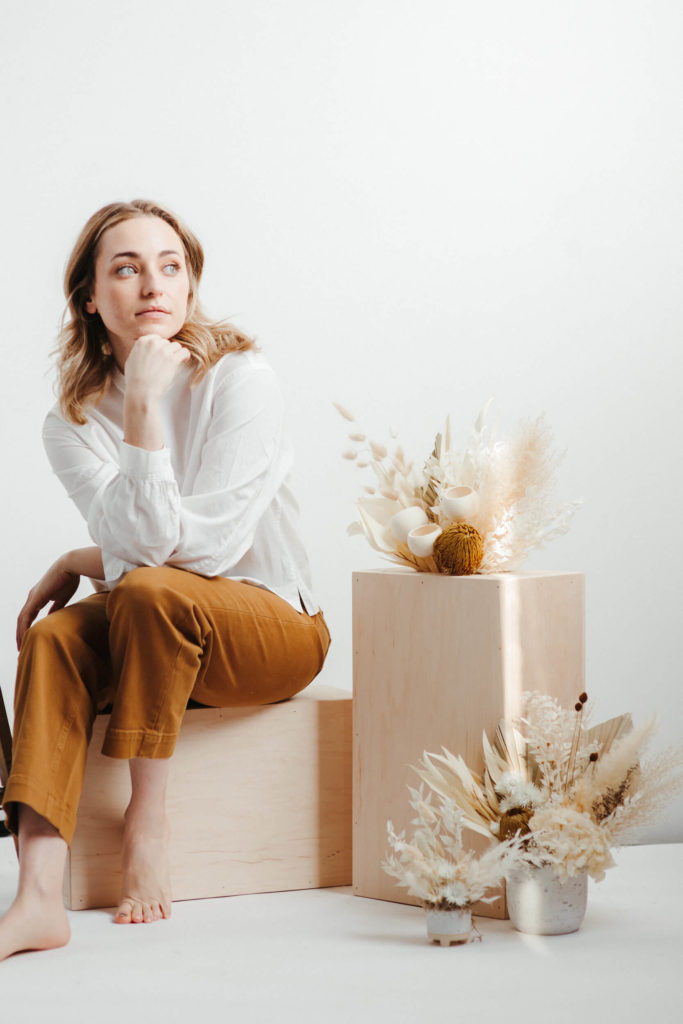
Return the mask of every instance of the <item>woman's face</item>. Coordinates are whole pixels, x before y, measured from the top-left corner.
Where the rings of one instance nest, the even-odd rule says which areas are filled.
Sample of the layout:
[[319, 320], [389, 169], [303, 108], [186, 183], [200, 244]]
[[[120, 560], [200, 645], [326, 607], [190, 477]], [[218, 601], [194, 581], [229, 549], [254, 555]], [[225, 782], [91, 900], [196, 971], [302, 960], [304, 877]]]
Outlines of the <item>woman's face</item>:
[[182, 241], [170, 225], [159, 217], [143, 215], [120, 222], [108, 229], [101, 237], [95, 259], [95, 279], [93, 288], [85, 307], [89, 314], [99, 313], [106, 329], [117, 362], [122, 369], [135, 342], [142, 335], [155, 334], [167, 339], [173, 338], [185, 323], [189, 293], [189, 279]]

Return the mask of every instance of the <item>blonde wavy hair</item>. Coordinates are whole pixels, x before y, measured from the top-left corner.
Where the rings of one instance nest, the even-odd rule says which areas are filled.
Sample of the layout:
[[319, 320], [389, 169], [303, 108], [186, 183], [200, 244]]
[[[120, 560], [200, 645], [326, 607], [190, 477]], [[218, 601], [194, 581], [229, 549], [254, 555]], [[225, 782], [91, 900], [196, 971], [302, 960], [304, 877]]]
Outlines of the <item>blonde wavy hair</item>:
[[210, 321], [202, 311], [198, 297], [198, 288], [204, 262], [203, 250], [196, 236], [170, 211], [151, 201], [134, 200], [109, 204], [97, 211], [86, 223], [72, 251], [65, 270], [64, 287], [67, 303], [56, 347], [58, 377], [57, 390], [61, 411], [67, 420], [79, 424], [86, 423], [85, 408], [97, 402], [106, 390], [116, 367], [105, 327], [98, 313], [88, 314], [85, 307], [94, 286], [96, 257], [100, 240], [105, 232], [119, 222], [139, 216], [156, 216], [168, 223], [183, 243], [189, 279], [189, 294], [186, 321], [174, 339], [191, 351], [196, 370], [191, 382], [196, 384], [225, 353], [253, 348], [254, 340], [226, 321]]

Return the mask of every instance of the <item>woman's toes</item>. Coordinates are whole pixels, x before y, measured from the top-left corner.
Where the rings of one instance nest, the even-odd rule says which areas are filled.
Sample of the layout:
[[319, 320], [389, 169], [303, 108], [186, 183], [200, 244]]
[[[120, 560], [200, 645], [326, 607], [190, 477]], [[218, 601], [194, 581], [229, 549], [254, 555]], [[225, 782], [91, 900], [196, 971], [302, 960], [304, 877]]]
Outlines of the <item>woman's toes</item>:
[[143, 909], [140, 903], [135, 902], [133, 906], [132, 917], [132, 921], [135, 923], [142, 923], [144, 919]]
[[116, 923], [130, 923], [131, 919], [131, 914], [133, 906], [131, 901], [126, 900], [121, 903], [114, 919]]

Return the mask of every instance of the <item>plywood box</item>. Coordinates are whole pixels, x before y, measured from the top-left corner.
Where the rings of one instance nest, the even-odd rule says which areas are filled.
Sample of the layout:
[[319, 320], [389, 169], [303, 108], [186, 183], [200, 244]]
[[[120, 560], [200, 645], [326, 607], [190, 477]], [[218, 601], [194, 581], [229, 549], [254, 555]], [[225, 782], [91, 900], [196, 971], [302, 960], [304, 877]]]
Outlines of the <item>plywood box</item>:
[[[245, 709], [195, 708], [187, 711], [171, 765], [167, 802], [173, 832], [170, 850], [173, 900], [351, 884], [351, 693], [317, 683], [287, 702]], [[108, 716], [97, 716], [89, 752], [76, 830], [67, 860], [64, 891], [66, 905], [71, 909], [112, 906], [120, 899], [122, 816], [130, 797], [128, 761], [104, 757], [100, 752]]]
[[[473, 770], [483, 770], [482, 730], [491, 737], [500, 718], [518, 713], [522, 691], [539, 690], [572, 705], [584, 687], [584, 579], [582, 574], [541, 572], [454, 577], [396, 569], [353, 574], [354, 707], [353, 802], [353, 890], [356, 895], [413, 904], [417, 903], [380, 866], [388, 851], [386, 820], [412, 834], [408, 785], [418, 787], [420, 779], [410, 766], [417, 764], [425, 750], [439, 752], [443, 746], [462, 756]], [[507, 916], [503, 889], [494, 904], [478, 904], [474, 912], [495, 917]], [[472, 847], [481, 849], [486, 840], [469, 833]]]

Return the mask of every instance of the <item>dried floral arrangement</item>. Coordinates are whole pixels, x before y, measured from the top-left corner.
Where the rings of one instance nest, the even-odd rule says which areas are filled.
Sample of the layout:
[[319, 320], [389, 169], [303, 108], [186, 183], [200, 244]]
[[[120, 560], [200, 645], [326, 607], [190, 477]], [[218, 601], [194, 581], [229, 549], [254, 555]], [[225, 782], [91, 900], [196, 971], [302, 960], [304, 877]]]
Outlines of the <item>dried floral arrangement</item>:
[[[517, 570], [532, 549], [567, 531], [579, 502], [559, 504], [554, 498], [555, 476], [560, 457], [552, 449], [552, 438], [543, 416], [520, 424], [509, 441], [497, 440], [486, 422], [490, 401], [481, 411], [462, 451], [453, 448], [448, 420], [444, 433], [436, 436], [434, 448], [421, 469], [411, 462], [397, 443], [392, 450], [355, 429], [348, 436], [353, 445], [342, 456], [374, 474], [374, 480], [356, 502], [359, 520], [349, 526], [349, 534], [363, 534], [372, 547], [389, 559], [420, 571], [459, 575]], [[338, 403], [333, 403], [342, 417], [353, 423], [354, 415]]]
[[524, 695], [523, 715], [515, 721], [501, 721], [492, 744], [483, 735], [485, 769], [482, 777], [469, 769], [462, 758], [443, 748], [443, 754], [425, 753], [417, 773], [435, 792], [462, 810], [462, 826], [503, 842], [515, 835], [521, 842], [516, 856], [530, 864], [552, 867], [560, 880], [585, 872], [598, 881], [613, 864], [612, 849], [655, 820], [673, 795], [683, 786], [683, 747], [673, 747], [648, 758], [644, 753], [657, 728], [653, 719], [636, 728], [627, 714], [588, 729], [585, 692], [571, 709], [562, 708], [554, 698], [534, 692]]
[[484, 893], [499, 884], [513, 862], [519, 839], [493, 845], [480, 855], [464, 849], [462, 836], [464, 813], [450, 797], [439, 794], [437, 806], [432, 804], [432, 793], [424, 794], [424, 784], [417, 790], [409, 786], [410, 804], [418, 816], [410, 823], [417, 826], [410, 842], [405, 839], [405, 829], [397, 835], [391, 821], [387, 822], [388, 839], [393, 851], [382, 864], [383, 869], [419, 900], [424, 908], [430, 910], [446, 910], [467, 908], [477, 901], [491, 902], [498, 897], [486, 897]]

